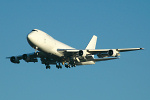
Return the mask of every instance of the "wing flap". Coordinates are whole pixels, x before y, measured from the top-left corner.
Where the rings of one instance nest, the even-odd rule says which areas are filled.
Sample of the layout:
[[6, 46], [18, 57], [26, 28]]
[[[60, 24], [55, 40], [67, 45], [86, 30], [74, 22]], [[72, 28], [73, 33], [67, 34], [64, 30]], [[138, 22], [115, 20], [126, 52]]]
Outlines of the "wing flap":
[[110, 60], [119, 59], [119, 57], [115, 57], [113, 58], [104, 58], [98, 59], [94, 59], [92, 60], [96, 62], [99, 61], [105, 61]]
[[111, 49], [91, 49], [86, 51], [93, 55], [95, 55], [99, 53], [107, 52]]
[[67, 53], [71, 52], [69, 53], [74, 52], [78, 52], [80, 50], [74, 49], [57, 49], [58, 52], [69, 52]]
[[66, 56], [73, 56], [77, 54], [80, 50], [74, 49], [57, 49], [58, 52], [62, 53]]

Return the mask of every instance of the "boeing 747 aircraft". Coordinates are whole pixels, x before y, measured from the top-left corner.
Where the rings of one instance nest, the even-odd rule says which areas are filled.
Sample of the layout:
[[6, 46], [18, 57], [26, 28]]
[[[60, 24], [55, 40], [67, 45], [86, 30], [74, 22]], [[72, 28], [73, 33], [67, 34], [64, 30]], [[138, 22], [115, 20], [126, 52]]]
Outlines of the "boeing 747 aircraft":
[[[104, 61], [109, 60], [118, 59], [118, 56], [120, 56], [120, 52], [132, 51], [137, 50], [141, 50], [144, 48], [134, 48], [116, 49], [95, 49], [97, 40], [97, 36], [93, 35], [93, 36], [86, 48], [82, 50], [79, 50], [69, 46], [51, 37], [51, 36], [41, 30], [35, 29], [28, 34], [27, 39], [27, 40], [31, 47], [35, 49], [35, 52], [33, 53], [25, 54], [18, 56], [14, 56], [8, 57], [12, 63], [14, 63], [19, 64], [22, 59], [27, 62], [38, 62], [38, 59], [36, 58], [40, 58], [42, 64], [45, 64], [46, 68], [46, 69], [50, 69], [50, 65], [56, 65], [56, 68], [62, 68], [62, 65], [66, 64], [65, 65], [66, 68], [76, 67], [76, 65], [87, 65], [94, 64], [99, 61]], [[97, 58], [94, 58], [94, 55], [97, 55]]]

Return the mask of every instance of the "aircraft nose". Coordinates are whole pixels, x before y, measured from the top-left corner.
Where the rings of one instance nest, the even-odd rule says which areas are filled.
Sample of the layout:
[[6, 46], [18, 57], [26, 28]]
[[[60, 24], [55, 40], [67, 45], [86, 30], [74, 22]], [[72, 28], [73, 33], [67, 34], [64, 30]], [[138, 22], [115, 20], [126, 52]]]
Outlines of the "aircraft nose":
[[27, 39], [30, 40], [31, 40], [32, 36], [32, 34], [30, 33], [27, 35]]
[[35, 36], [34, 37], [35, 33], [33, 32], [32, 32], [27, 35], [27, 39], [31, 41], [33, 40]]
[[37, 29], [33, 29], [35, 30], [31, 30], [33, 31], [27, 35], [27, 39], [31, 41], [32, 41], [36, 34], [37, 34], [38, 30]]
[[27, 40], [29, 44], [31, 44], [33, 39], [32, 36], [31, 32], [30, 34], [27, 35]]
[[27, 36], [27, 40], [31, 47], [34, 47], [36, 45], [34, 44], [35, 42], [34, 36], [35, 37], [33, 32], [29, 33]]
[[28, 34], [27, 37], [28, 42], [32, 43], [35, 42], [36, 38], [36, 33], [34, 32], [32, 32]]

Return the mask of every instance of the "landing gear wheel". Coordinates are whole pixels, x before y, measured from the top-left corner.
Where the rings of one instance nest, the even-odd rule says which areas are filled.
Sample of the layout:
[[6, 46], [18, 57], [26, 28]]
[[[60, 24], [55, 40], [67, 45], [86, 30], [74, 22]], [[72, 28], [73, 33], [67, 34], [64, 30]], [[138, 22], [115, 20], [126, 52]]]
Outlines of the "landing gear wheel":
[[57, 64], [56, 67], [57, 68], [59, 69], [59, 66]]
[[68, 68], [68, 66], [69, 65], [65, 64], [65, 67]]
[[69, 68], [71, 68], [71, 65], [68, 65]]
[[57, 66], [55, 67], [59, 69], [61, 67], [59, 65], [55, 65]]
[[67, 68], [71, 68], [71, 66], [69, 64], [65, 64], [66, 69]]
[[47, 64], [46, 69], [50, 69], [50, 65], [49, 67]]
[[76, 67], [75, 63], [74, 65], [73, 63], [72, 67]]
[[61, 66], [59, 62], [57, 65], [56, 63], [56, 68], [61, 69], [62, 69], [62, 64]]
[[60, 69], [62, 69], [62, 66], [60, 66]]

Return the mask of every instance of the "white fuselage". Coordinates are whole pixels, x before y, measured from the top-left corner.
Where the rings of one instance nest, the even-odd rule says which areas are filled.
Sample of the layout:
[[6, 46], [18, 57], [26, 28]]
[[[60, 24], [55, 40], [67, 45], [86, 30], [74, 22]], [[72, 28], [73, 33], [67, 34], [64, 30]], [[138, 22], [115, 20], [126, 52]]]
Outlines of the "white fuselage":
[[32, 31], [32, 32], [28, 34], [27, 39], [29, 43], [31, 46], [31, 47], [36, 48], [38, 48], [38, 50], [43, 51], [47, 53], [55, 55], [60, 57], [65, 55], [62, 55], [64, 54], [56, 51], [59, 49], [75, 49], [71, 47], [57, 40], [56, 40], [46, 33], [40, 30], [35, 29], [33, 30]]
[[[40, 30], [36, 29], [32, 30], [32, 32], [28, 34], [27, 38], [28, 42], [30, 45], [32, 47], [40, 51], [45, 52], [45, 53], [54, 55], [59, 57], [63, 57], [64, 55], [63, 53], [56, 51], [59, 49], [76, 49], [74, 48], [73, 48], [51, 37], [51, 36], [44, 32]], [[87, 61], [85, 62], [77, 62], [76, 65], [86, 65], [95, 64], [95, 62], [93, 61]]]

